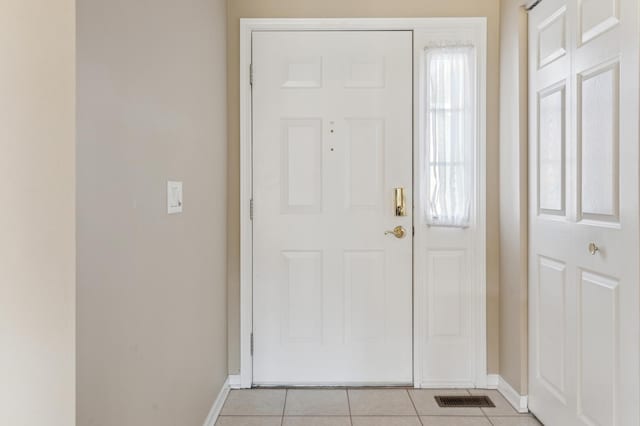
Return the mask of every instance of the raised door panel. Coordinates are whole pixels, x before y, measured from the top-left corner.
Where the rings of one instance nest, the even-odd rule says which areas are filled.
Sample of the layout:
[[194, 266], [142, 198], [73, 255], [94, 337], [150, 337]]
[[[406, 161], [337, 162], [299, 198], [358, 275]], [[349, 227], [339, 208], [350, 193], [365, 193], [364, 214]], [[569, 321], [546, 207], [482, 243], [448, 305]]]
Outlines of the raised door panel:
[[366, 251], [348, 251], [344, 253], [344, 279], [346, 315], [345, 315], [346, 325], [345, 329], [347, 342], [354, 340], [384, 340], [386, 316], [385, 301], [386, 297], [385, 254], [383, 250], [368, 250]]
[[322, 159], [322, 121], [318, 119], [283, 119], [282, 124], [281, 163], [281, 193], [282, 213], [319, 213], [322, 209], [322, 184], [323, 180]]
[[566, 361], [565, 357], [567, 320], [566, 305], [567, 278], [566, 263], [545, 257], [539, 257], [538, 272], [537, 299], [535, 305], [537, 309], [535, 317], [537, 321], [536, 327], [537, 353], [535, 364], [536, 373], [540, 380], [561, 403], [566, 403], [565, 389]]
[[618, 357], [619, 351], [618, 326], [619, 318], [618, 281], [614, 279], [590, 272], [582, 271], [580, 277], [578, 301], [579, 364], [578, 379], [578, 414], [588, 425], [616, 425], [616, 416], [617, 386], [619, 367]]
[[579, 39], [582, 43], [586, 43], [614, 27], [619, 23], [619, 0], [578, 0], [578, 11]]
[[566, 6], [563, 6], [538, 26], [538, 67], [542, 68], [560, 58], [566, 55], [567, 50], [566, 43]]
[[422, 361], [423, 375], [428, 386], [439, 386], [442, 382], [449, 386], [453, 383], [458, 383], [460, 387], [468, 386], [474, 379], [473, 357], [468, 355], [474, 350], [470, 339], [471, 333], [472, 303], [469, 265], [467, 252], [461, 249], [439, 250], [427, 249], [425, 261], [426, 277], [426, 297], [425, 311], [426, 319], [425, 350]]
[[282, 294], [281, 299], [285, 309], [281, 309], [282, 317], [282, 343], [306, 341], [320, 342], [322, 334], [323, 290], [323, 279], [322, 275], [323, 265], [321, 251], [286, 251], [282, 253], [284, 264], [284, 271], [282, 279]]
[[599, 66], [578, 76], [578, 111], [579, 159], [579, 205], [582, 218], [617, 223], [619, 214], [619, 120], [619, 64], [615, 62]]
[[565, 215], [565, 179], [566, 175], [565, 156], [566, 115], [565, 110], [565, 87], [564, 82], [540, 92], [538, 103], [538, 112], [539, 116], [538, 123], [538, 194], [539, 214]]
[[468, 330], [464, 322], [468, 315], [466, 280], [466, 265], [465, 252], [461, 250], [453, 251], [431, 251], [428, 256], [427, 264], [428, 268], [428, 338], [459, 338], [464, 336]]
[[284, 73], [283, 81], [281, 87], [286, 88], [298, 89], [321, 88], [323, 85], [323, 72], [322, 68], [323, 60], [321, 56], [309, 56], [305, 57], [290, 57], [283, 63]]

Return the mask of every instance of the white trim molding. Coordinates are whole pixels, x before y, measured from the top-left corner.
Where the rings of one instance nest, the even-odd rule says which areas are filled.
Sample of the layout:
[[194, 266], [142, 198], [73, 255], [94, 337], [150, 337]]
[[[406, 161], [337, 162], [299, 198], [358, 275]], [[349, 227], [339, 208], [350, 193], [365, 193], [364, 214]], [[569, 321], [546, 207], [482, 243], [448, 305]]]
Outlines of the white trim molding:
[[212, 406], [203, 426], [215, 426], [217, 420], [223, 407], [225, 401], [230, 391], [230, 376], [225, 381]]
[[232, 375], [229, 375], [229, 385], [231, 389], [238, 389], [242, 388], [242, 379], [240, 374], [236, 374]]
[[497, 389], [518, 412], [523, 413], [528, 413], [528, 395], [520, 395], [505, 379], [500, 376]]
[[[463, 32], [480, 41], [478, 48], [478, 102], [480, 106], [478, 117], [478, 160], [482, 166], [476, 184], [478, 197], [477, 214], [478, 228], [472, 243], [475, 255], [473, 265], [473, 289], [474, 310], [473, 349], [475, 361], [471, 386], [485, 387], [487, 374], [486, 313], [486, 235], [485, 204], [486, 196], [485, 161], [486, 151], [486, 17], [458, 17], [453, 18], [370, 18], [285, 19], [240, 19], [240, 26], [240, 215], [240, 301], [241, 305], [240, 326], [240, 375], [231, 382], [233, 387], [248, 388], [252, 386], [253, 371], [251, 348], [251, 336], [253, 328], [253, 317], [252, 292], [253, 278], [251, 202], [253, 196], [252, 177], [252, 114], [251, 107], [252, 103], [250, 67], [252, 56], [252, 33], [258, 31], [336, 31], [343, 30], [356, 31], [404, 30], [419, 34], [441, 35], [445, 37]], [[422, 303], [417, 304], [414, 296], [414, 387], [423, 386], [421, 366], [418, 361], [423, 351], [417, 342], [424, 341], [422, 319], [427, 317], [417, 310], [423, 308]], [[416, 280], [416, 264], [414, 260], [414, 295], [421, 291]], [[459, 387], [462, 383], [438, 383], [442, 387]], [[419, 75], [414, 75], [414, 95], [418, 82]], [[414, 144], [418, 141], [419, 135], [414, 127]], [[418, 99], [414, 99], [414, 114], [418, 113], [416, 106]]]
[[528, 395], [520, 395], [505, 379], [498, 375], [494, 374], [489, 374], [487, 377], [487, 389], [496, 389], [514, 408], [514, 409], [520, 413], [525, 413], [529, 412], [528, 407]]
[[489, 389], [497, 389], [500, 380], [500, 376], [496, 374], [488, 374], [486, 380], [484, 388]]

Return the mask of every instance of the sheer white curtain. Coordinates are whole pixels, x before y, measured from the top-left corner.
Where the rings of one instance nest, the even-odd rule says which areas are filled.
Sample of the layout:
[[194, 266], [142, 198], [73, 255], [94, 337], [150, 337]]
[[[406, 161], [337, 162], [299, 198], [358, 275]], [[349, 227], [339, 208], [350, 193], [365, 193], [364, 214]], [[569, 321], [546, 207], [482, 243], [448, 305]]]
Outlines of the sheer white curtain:
[[423, 142], [426, 146], [426, 157], [424, 175], [428, 184], [423, 186], [428, 192], [423, 198], [428, 204], [424, 206], [427, 223], [433, 226], [468, 227], [471, 220], [471, 206], [473, 194], [475, 127], [475, 81], [474, 64], [475, 52], [472, 46], [427, 47], [424, 79], [426, 120]]

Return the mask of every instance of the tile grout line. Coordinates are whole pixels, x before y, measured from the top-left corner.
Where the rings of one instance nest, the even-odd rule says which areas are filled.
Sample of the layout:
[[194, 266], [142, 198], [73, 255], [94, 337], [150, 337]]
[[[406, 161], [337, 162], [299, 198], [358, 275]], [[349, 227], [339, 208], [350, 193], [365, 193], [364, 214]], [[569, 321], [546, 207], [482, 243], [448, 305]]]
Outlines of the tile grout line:
[[487, 413], [484, 409], [485, 408], [480, 407], [482, 408], [480, 408], [484, 416], [488, 419], [489, 419], [490, 423], [492, 423], [489, 418], [489, 417]]
[[[489, 417], [487, 412], [486, 411], [483, 407], [480, 407], [480, 409], [482, 413], [491, 425], [493, 425], [493, 423]], [[467, 389], [467, 391], [471, 396], [475, 395], [471, 392], [471, 389]], [[483, 393], [488, 397], [490, 398], [487, 392]]]
[[[487, 413], [483, 407], [480, 407], [480, 409], [483, 415], [492, 426], [493, 424]], [[471, 389], [467, 389], [467, 393], [471, 396], [475, 396], [474, 395], [471, 391]], [[485, 394], [486, 396], [486, 393]]]
[[420, 425], [423, 425], [423, 423], [420, 415], [414, 402], [410, 392], [409, 389], [406, 389], [407, 394], [412, 405], [419, 421]]
[[347, 398], [349, 415], [349, 422], [351, 426], [353, 426], [352, 414], [351, 410], [349, 392], [349, 388], [346, 388], [345, 390]]
[[[493, 423], [484, 409], [485, 408], [480, 407], [481, 412], [485, 418], [486, 418], [489, 423], [489, 424], [493, 425]], [[466, 388], [465, 390], [469, 395], [470, 396], [474, 396], [474, 395], [469, 388]]]
[[288, 395], [288, 388], [285, 388], [285, 398], [282, 411], [281, 424], [281, 426], [285, 425], [284, 424], [284, 418], [285, 414], [286, 406]]

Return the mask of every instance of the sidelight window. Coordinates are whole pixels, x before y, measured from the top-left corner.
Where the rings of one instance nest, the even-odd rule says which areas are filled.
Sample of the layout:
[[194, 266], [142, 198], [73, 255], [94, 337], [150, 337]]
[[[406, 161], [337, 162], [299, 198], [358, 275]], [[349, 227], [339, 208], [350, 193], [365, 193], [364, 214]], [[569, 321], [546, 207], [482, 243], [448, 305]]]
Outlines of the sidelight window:
[[476, 134], [475, 99], [475, 52], [473, 47], [467, 46], [426, 48], [425, 54], [423, 94], [426, 117], [422, 141], [426, 158], [423, 174], [427, 184], [423, 186], [428, 193], [424, 194], [426, 222], [431, 226], [468, 227], [471, 221], [472, 205], [474, 190], [474, 162]]

